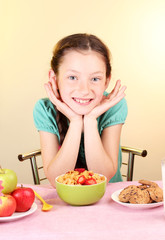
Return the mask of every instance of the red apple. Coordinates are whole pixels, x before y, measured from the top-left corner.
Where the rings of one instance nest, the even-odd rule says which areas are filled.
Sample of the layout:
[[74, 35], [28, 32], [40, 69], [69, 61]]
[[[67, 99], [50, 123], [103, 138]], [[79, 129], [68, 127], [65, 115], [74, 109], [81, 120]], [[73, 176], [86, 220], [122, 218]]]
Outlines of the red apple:
[[10, 195], [3, 195], [5, 196], [0, 196], [0, 217], [5, 217], [10, 216], [15, 212], [16, 208], [16, 200]]
[[0, 181], [2, 181], [2, 186], [3, 188], [2, 193], [7, 194], [8, 194], [15, 190], [17, 185], [17, 178], [16, 174], [13, 170], [7, 169], [2, 169], [0, 166]]
[[35, 199], [35, 195], [33, 190], [31, 188], [23, 187], [22, 186], [18, 188], [14, 190], [14, 191], [10, 194], [14, 197], [16, 201], [17, 206], [16, 207], [16, 212], [24, 212], [28, 211], [31, 207]]

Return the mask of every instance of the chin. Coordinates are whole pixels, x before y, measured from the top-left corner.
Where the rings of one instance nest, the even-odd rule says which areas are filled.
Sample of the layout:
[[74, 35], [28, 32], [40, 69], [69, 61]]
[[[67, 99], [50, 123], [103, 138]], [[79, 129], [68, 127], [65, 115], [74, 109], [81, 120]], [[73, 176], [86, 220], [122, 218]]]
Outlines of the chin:
[[73, 111], [77, 114], [82, 115], [86, 115], [90, 113], [97, 105], [95, 104], [90, 104], [92, 105], [84, 106], [80, 105], [76, 106], [73, 105], [72, 107], [70, 106]]
[[93, 109], [87, 110], [75, 109], [74, 111], [79, 115], [85, 115], [89, 114], [92, 110]]

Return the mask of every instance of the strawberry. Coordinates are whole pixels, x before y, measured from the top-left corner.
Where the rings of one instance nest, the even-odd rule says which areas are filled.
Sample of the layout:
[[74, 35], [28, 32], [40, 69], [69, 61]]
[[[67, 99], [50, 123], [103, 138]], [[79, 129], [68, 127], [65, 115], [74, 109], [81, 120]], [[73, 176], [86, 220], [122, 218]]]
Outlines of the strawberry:
[[84, 175], [82, 175], [78, 178], [77, 183], [83, 185], [85, 183], [86, 179]]
[[91, 178], [86, 179], [85, 181], [85, 185], [90, 185], [97, 184], [96, 180], [95, 179], [91, 177]]
[[94, 173], [93, 172], [89, 172], [89, 176], [93, 176]]
[[85, 171], [85, 168], [76, 168], [75, 171], [79, 171], [77, 172], [81, 173]]

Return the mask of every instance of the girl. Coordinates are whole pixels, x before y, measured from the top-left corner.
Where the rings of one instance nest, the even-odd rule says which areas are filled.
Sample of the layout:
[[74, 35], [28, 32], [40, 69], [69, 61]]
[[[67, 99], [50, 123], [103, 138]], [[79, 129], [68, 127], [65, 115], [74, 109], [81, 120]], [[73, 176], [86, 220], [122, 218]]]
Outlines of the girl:
[[127, 114], [127, 105], [124, 96], [126, 87], [121, 87], [120, 80], [117, 81], [113, 91], [109, 94], [105, 92], [109, 84], [111, 76], [111, 69], [109, 53], [108, 49], [103, 42], [94, 35], [84, 34], [76, 34], [65, 37], [56, 44], [51, 62], [51, 69], [49, 72], [49, 82], [44, 85], [49, 98], [42, 99], [37, 102], [34, 109], [34, 120], [36, 127], [39, 131], [43, 163], [45, 175], [53, 186], [55, 186], [55, 178], [60, 175], [76, 168], [85, 168], [104, 175], [112, 182], [123, 181], [120, 173], [121, 159], [120, 138], [122, 126], [125, 121]]

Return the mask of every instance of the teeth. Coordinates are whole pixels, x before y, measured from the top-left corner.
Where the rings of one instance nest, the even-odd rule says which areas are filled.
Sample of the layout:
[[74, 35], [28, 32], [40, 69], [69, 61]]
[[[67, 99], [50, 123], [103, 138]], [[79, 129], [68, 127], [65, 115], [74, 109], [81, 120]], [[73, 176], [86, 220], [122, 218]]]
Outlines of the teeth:
[[90, 100], [86, 100], [78, 99], [74, 99], [76, 102], [84, 104], [84, 103], [88, 103]]

